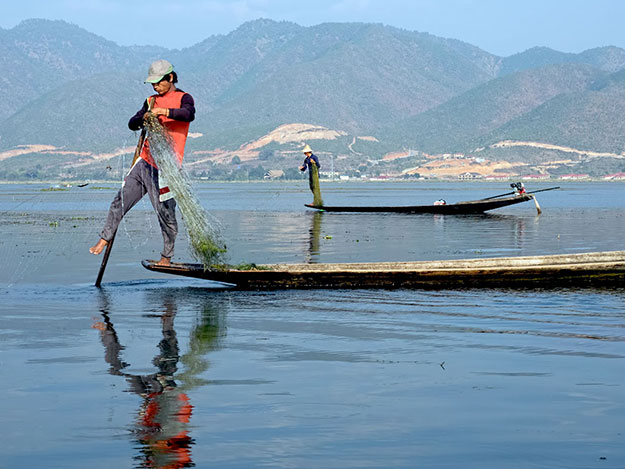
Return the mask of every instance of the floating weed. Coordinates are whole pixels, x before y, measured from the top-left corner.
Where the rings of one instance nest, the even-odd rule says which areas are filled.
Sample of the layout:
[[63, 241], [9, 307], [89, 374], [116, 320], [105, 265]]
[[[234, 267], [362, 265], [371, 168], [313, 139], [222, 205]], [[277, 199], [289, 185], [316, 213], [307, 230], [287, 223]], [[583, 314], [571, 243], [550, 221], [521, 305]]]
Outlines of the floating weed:
[[52, 187], [48, 188], [44, 188], [39, 190], [42, 191], [47, 192], [50, 191], [65, 191], [69, 190], [67, 188], [59, 187]]
[[254, 263], [242, 263], [237, 265], [229, 264], [214, 264], [207, 267], [205, 265], [205, 270], [212, 271], [227, 271], [231, 270], [250, 271], [268, 271], [273, 269], [267, 266], [260, 266]]
[[230, 270], [249, 270], [266, 271], [271, 270], [271, 268], [267, 266], [258, 266], [257, 264], [253, 263], [244, 263], [240, 264], [234, 265], [229, 265]]

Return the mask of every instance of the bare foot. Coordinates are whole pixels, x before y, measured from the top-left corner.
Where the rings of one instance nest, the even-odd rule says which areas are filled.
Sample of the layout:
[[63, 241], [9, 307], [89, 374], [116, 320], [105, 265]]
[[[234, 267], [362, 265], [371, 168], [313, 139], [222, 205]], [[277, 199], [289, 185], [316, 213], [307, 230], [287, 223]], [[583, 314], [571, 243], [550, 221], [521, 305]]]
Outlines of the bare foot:
[[160, 261], [159, 261], [154, 265], [163, 266], [169, 266], [171, 265], [171, 261], [170, 258], [165, 257], [161, 257]]
[[105, 239], [100, 239], [96, 244], [89, 249], [90, 253], [97, 255], [101, 253], [108, 244], [108, 241], [104, 240]]

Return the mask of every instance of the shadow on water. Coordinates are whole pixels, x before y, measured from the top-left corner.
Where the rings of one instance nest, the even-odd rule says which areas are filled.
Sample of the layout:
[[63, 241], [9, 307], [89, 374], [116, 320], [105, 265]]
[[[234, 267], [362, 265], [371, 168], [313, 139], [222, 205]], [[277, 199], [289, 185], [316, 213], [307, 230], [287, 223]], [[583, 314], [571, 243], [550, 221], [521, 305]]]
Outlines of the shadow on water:
[[[131, 431], [139, 454], [134, 457], [136, 467], [180, 468], [193, 467], [192, 448], [195, 442], [191, 435], [191, 420], [194, 408], [188, 395], [189, 390], [208, 383], [198, 376], [209, 368], [209, 363], [205, 356], [209, 351], [220, 349], [220, 340], [225, 334], [224, 320], [219, 310], [212, 305], [204, 303], [199, 314], [199, 319], [190, 332], [187, 353], [181, 355], [178, 336], [174, 325], [179, 303], [192, 293], [180, 294], [182, 290], [173, 288], [151, 293], [161, 305], [162, 314], [147, 314], [146, 319], [159, 319], [162, 337], [158, 343], [158, 353], [151, 361], [156, 370], [152, 373], [136, 374], [126, 371], [131, 365], [122, 358], [125, 347], [120, 341], [112, 319], [113, 315], [109, 296], [105, 290], [100, 290], [100, 303], [101, 321], [97, 320], [92, 327], [100, 331], [100, 339], [104, 348], [104, 359], [109, 366], [108, 374], [125, 378], [128, 391], [142, 398]], [[179, 364], [183, 365], [185, 371], [179, 372]]]

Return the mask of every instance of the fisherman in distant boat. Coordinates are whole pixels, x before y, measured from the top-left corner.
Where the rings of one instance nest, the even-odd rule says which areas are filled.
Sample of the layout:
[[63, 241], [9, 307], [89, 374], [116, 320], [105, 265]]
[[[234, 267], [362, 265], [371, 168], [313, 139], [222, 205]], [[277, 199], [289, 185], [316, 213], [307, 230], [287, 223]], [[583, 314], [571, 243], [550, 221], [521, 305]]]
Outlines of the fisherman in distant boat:
[[510, 184], [511, 188], [513, 188], [514, 192], [514, 195], [517, 196], [522, 195], [526, 193], [526, 190], [523, 183], [521, 182], [518, 182]]
[[[160, 186], [158, 168], [150, 151], [147, 139], [139, 149], [141, 155], [136, 160], [125, 179], [121, 188], [111, 204], [106, 221], [98, 242], [88, 250], [95, 255], [100, 254], [113, 238], [122, 219], [129, 210], [147, 193], [157, 214], [164, 242], [164, 247], [158, 265], [170, 265], [178, 230], [175, 212], [176, 204], [172, 194], [161, 177]], [[172, 147], [181, 165], [184, 155], [184, 150], [190, 123], [195, 119], [195, 108], [192, 96], [176, 87], [178, 78], [173, 66], [170, 62], [160, 59], [150, 65], [145, 83], [150, 83], [156, 93], [147, 99], [140, 110], [130, 119], [128, 125], [131, 130], [138, 130], [144, 128], [146, 118], [152, 115], [156, 116], [172, 141]]]
[[303, 173], [308, 168], [309, 176], [309, 187], [314, 196], [314, 200], [312, 205], [317, 206], [323, 205], [320, 194], [318, 175], [318, 171], [320, 167], [319, 161], [316, 155], [314, 155], [310, 146], [306, 144], [302, 151], [305, 155], [304, 163], [299, 168]]

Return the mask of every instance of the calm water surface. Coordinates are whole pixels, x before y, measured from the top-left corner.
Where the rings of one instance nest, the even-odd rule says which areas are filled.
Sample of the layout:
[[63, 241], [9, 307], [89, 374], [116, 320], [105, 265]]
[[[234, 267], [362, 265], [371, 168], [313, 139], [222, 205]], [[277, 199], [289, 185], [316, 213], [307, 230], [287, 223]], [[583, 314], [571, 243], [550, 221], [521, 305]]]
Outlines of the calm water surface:
[[[139, 260], [158, 256], [161, 241], [156, 219], [148, 202], [136, 206], [122, 225], [100, 290], [92, 287], [101, 260], [89, 254], [116, 189], [72, 188], [66, 191], [41, 191], [43, 185], [0, 185], [0, 250], [5, 266], [0, 276], [0, 368], [5, 378], [5, 397], [0, 403], [0, 418], [6, 429], [0, 467], [416, 467], [625, 468], [625, 334], [624, 289], [536, 291], [492, 290], [444, 291], [312, 291], [232, 292], [206, 282], [164, 276], [143, 270]], [[623, 183], [562, 183], [562, 189], [537, 195], [544, 214], [538, 216], [531, 202], [481, 216], [449, 217], [419, 215], [311, 213], [302, 207], [309, 199], [306, 182], [286, 184], [209, 184], [197, 186], [200, 196], [226, 241], [232, 262], [341, 262], [444, 259], [581, 252], [625, 249]], [[452, 203], [507, 192], [506, 184], [470, 183], [323, 184], [326, 204], [391, 205], [429, 204], [441, 197]], [[175, 257], [189, 261], [186, 240], [181, 235]]]

